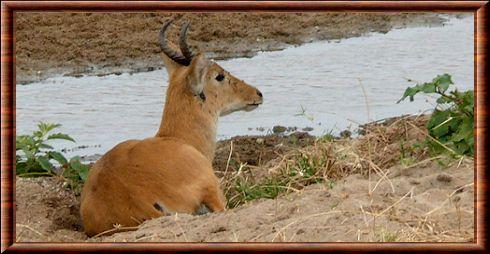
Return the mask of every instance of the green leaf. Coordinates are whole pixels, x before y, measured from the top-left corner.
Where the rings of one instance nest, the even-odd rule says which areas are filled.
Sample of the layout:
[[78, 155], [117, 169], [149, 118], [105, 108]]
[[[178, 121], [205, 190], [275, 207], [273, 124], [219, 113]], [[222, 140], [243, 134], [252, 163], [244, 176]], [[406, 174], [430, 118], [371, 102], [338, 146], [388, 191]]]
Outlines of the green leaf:
[[433, 81], [434, 84], [438, 87], [439, 91], [439, 92], [444, 93], [449, 87], [454, 82], [451, 80], [451, 76], [448, 74], [444, 74], [442, 75], [438, 75]]
[[49, 172], [53, 169], [53, 165], [49, 162], [49, 159], [43, 156], [39, 156], [41, 157], [37, 157], [37, 160], [42, 168], [43, 169]]
[[453, 102], [450, 98], [444, 97], [442, 96], [440, 97], [435, 101], [439, 104], [445, 104]]
[[39, 131], [34, 131], [33, 133], [33, 137], [40, 138], [42, 138], [44, 134], [43, 132], [38, 130]]
[[86, 181], [88, 177], [89, 170], [87, 166], [83, 165], [83, 167], [81, 169], [78, 174], [79, 174], [80, 179], [84, 182], [86, 182]]
[[24, 147], [22, 148], [22, 152], [23, 152], [25, 157], [28, 159], [36, 158], [35, 157], [35, 151], [30, 150], [29, 147]]
[[17, 162], [16, 165], [16, 173], [17, 175], [25, 173], [27, 170], [27, 163], [23, 162]]
[[461, 128], [462, 131], [470, 133], [473, 135], [474, 129], [474, 122], [473, 117], [470, 117], [466, 118], [462, 121]]
[[51, 151], [48, 154], [48, 155], [59, 163], [61, 164], [59, 165], [64, 165], [68, 163], [67, 159], [60, 153], [59, 152]]
[[48, 140], [53, 139], [61, 139], [70, 141], [75, 142], [75, 140], [68, 135], [67, 134], [57, 133], [58, 134], [53, 134], [47, 137]]
[[471, 136], [467, 141], [468, 144], [470, 149], [469, 148], [468, 154], [469, 152], [469, 155], [473, 156], [474, 154], [474, 136]]
[[43, 136], [45, 135], [52, 130], [61, 126], [61, 124], [56, 124], [40, 122], [38, 124], [38, 128], [43, 135]]
[[82, 181], [86, 181], [86, 180], [88, 176], [88, 171], [89, 171], [88, 167], [80, 162], [80, 157], [78, 156], [76, 156], [70, 159], [70, 166], [78, 175]]
[[421, 87], [421, 89], [419, 89], [425, 93], [435, 93], [436, 91], [436, 85], [435, 87], [434, 83], [424, 83]]
[[448, 111], [443, 111], [435, 110], [432, 115], [431, 119], [429, 121], [428, 126], [429, 134], [435, 138], [437, 139], [442, 137], [448, 133], [449, 129], [448, 124], [444, 123], [450, 116], [450, 112]]
[[405, 99], [406, 97], [410, 97], [410, 101], [413, 101], [413, 96], [417, 93], [418, 93], [419, 90], [413, 87], [408, 87], [405, 91], [401, 99], [400, 99], [396, 102], [399, 103]]
[[54, 149], [53, 147], [49, 145], [44, 143], [40, 143], [38, 146], [40, 147], [38, 148], [43, 148], [51, 150]]
[[463, 140], [464, 141], [456, 142], [455, 141], [454, 146], [457, 153], [462, 154], [466, 154], [467, 152], [470, 148], [468, 144]]
[[35, 143], [34, 139], [30, 136], [26, 135], [21, 135], [16, 137], [16, 150], [21, 150], [26, 148], [30, 146], [33, 146]]

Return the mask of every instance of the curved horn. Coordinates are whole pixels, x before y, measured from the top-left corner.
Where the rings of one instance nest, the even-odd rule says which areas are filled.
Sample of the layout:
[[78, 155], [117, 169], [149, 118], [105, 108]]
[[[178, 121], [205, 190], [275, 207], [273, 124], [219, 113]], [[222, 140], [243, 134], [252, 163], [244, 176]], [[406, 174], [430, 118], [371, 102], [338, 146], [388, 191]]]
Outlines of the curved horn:
[[186, 41], [187, 37], [187, 31], [190, 24], [190, 22], [186, 22], [182, 27], [180, 32], [179, 43], [180, 48], [182, 53], [187, 60], [191, 61], [194, 56], [194, 54], [190, 48]]
[[159, 37], [160, 47], [165, 54], [174, 61], [182, 65], [188, 66], [190, 64], [190, 60], [186, 59], [187, 58], [183, 56], [169, 47], [167, 44], [166, 38], [165, 37], [165, 33], [167, 29], [173, 21], [174, 20], [169, 20], [164, 24], [159, 33]]

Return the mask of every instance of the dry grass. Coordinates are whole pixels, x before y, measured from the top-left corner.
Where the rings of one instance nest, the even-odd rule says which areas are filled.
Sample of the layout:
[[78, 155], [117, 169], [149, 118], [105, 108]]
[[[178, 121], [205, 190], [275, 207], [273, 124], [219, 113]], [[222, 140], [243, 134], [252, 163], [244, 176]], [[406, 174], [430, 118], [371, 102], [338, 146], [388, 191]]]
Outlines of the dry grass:
[[[369, 124], [361, 127], [363, 135], [355, 139], [345, 138], [333, 138], [329, 136], [318, 138], [313, 145], [294, 149], [272, 161], [262, 166], [250, 166], [242, 163], [236, 168], [227, 168], [222, 179], [222, 185], [228, 200], [228, 207], [233, 208], [251, 200], [262, 198], [273, 198], [282, 193], [300, 190], [306, 186], [315, 183], [323, 183], [330, 187], [339, 179], [351, 174], [360, 174], [369, 178], [373, 174], [379, 176], [379, 180], [370, 184], [369, 188], [372, 193], [382, 181], [389, 181], [387, 169], [398, 164], [404, 160], [414, 162], [429, 160], [426, 150], [412, 148], [417, 143], [422, 142], [427, 134], [424, 132], [428, 117], [424, 115], [420, 116], [406, 116]], [[408, 168], [411, 163], [405, 163]]]

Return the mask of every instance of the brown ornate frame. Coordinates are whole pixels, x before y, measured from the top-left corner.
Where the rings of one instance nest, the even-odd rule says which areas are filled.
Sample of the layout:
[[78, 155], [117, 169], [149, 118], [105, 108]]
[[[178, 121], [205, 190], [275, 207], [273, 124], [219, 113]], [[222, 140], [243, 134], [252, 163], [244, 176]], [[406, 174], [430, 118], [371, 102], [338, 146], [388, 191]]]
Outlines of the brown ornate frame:
[[[38, 252], [59, 251], [159, 251], [190, 251], [195, 250], [216, 251], [231, 250], [280, 251], [290, 250], [301, 251], [416, 251], [432, 250], [449, 252], [456, 251], [473, 251], [484, 252], [488, 251], [488, 244], [486, 226], [488, 221], [484, 215], [488, 210], [488, 175], [486, 171], [487, 161], [484, 155], [487, 142], [487, 126], [488, 112], [486, 107], [488, 86], [486, 72], [487, 68], [488, 36], [488, 1], [323, 1], [307, 2], [279, 1], [275, 2], [241, 1], [220, 2], [216, 1], [202, 2], [193, 1], [149, 2], [91, 2], [87, 1], [71, 2], [9, 2], [1, 3], [1, 139], [1, 251], [34, 251]], [[15, 243], [14, 211], [15, 201], [14, 147], [15, 127], [15, 57], [14, 53], [15, 41], [13, 24], [16, 12], [26, 11], [45, 11], [68, 12], [78, 11], [103, 12], [153, 12], [157, 11], [202, 12], [249, 11], [284, 12], [330, 11], [385, 12], [401, 11], [416, 12], [426, 11], [435, 12], [473, 12], [475, 16], [475, 98], [476, 104], [475, 153], [475, 213], [475, 242], [471, 243]]]

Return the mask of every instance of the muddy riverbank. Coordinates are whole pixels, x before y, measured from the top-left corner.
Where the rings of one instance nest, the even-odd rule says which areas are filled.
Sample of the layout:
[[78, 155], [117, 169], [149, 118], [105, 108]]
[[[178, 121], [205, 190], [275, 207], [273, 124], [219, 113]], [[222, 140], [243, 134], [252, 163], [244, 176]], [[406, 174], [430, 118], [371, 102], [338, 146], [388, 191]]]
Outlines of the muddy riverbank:
[[[298, 45], [310, 41], [355, 37], [370, 32], [378, 32], [385, 33], [392, 29], [410, 26], [425, 26], [442, 25], [445, 19], [441, 16], [433, 13], [421, 14], [383, 13], [224, 13], [183, 14], [179, 13], [65, 13], [17, 13], [15, 22], [16, 44], [16, 80], [18, 85], [42, 80], [53, 76], [64, 75], [77, 77], [84, 75], [101, 75], [140, 72], [161, 68], [163, 64], [159, 55], [160, 50], [157, 43], [157, 32], [164, 21], [173, 18], [177, 27], [185, 21], [189, 21], [193, 24], [188, 36], [190, 44], [217, 60], [236, 57], [250, 57], [261, 51], [281, 50], [290, 45]], [[175, 40], [178, 31], [174, 25], [170, 38]]]

